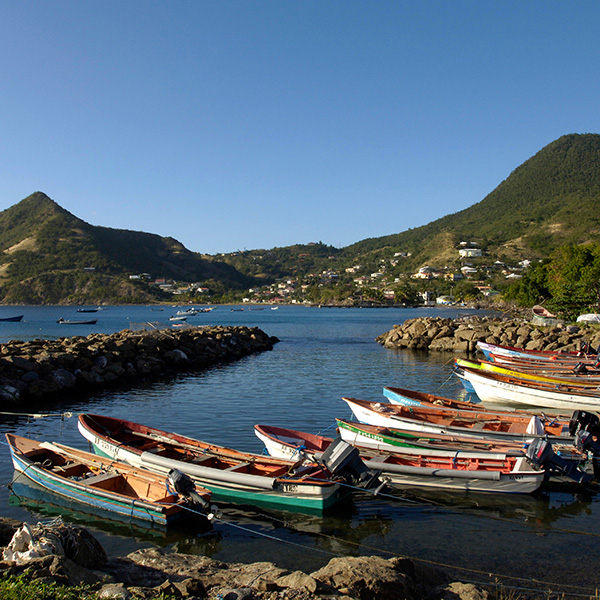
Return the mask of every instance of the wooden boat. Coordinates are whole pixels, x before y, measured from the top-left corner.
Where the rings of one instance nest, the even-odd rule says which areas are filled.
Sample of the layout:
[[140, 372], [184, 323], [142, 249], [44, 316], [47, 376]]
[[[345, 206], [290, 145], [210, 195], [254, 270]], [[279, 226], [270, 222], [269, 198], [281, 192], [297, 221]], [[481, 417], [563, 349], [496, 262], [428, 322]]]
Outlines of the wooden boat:
[[7, 322], [19, 322], [23, 319], [23, 315], [19, 315], [15, 316], [7, 317], [0, 318], [0, 321]]
[[499, 355], [489, 351], [488, 358], [482, 359], [489, 363], [518, 371], [533, 372], [551, 376], [593, 375], [600, 376], [600, 362], [597, 357], [593, 359], [576, 357], [570, 358], [557, 358], [553, 360], [538, 359], [534, 357], [512, 356]]
[[61, 324], [78, 325], [93, 325], [97, 323], [97, 319], [81, 320], [67, 320], [63, 318], [57, 319], [57, 323]]
[[386, 399], [393, 404], [399, 404], [407, 406], [424, 406], [444, 408], [467, 409], [484, 409], [480, 402], [465, 401], [456, 399], [452, 399], [437, 395], [398, 387], [386, 386], [383, 389], [383, 394]]
[[[381, 476], [395, 487], [420, 487], [482, 492], [531, 493], [539, 488], [545, 477], [545, 472], [538, 467], [534, 467], [524, 454], [514, 455], [484, 453], [432, 452], [402, 452], [397, 448], [393, 451], [362, 447], [359, 436], [349, 436], [360, 450], [363, 461], [368, 468], [381, 471]], [[288, 429], [257, 425], [254, 432], [263, 442], [269, 453], [274, 456], [289, 457], [299, 452], [306, 453], [318, 459], [320, 454], [334, 441], [329, 438]]]
[[575, 359], [578, 361], [585, 359], [595, 360], [597, 358], [596, 354], [584, 351], [578, 352], [561, 352], [541, 350], [532, 350], [508, 346], [492, 344], [478, 340], [477, 345], [478, 349], [485, 355], [489, 361], [491, 352], [497, 355], [515, 357], [532, 358], [538, 360], [558, 360]]
[[532, 311], [535, 316], [548, 319], [556, 319], [558, 315], [554, 314], [544, 307], [540, 305], [536, 305], [532, 307]]
[[[40, 442], [11, 434], [5, 434], [15, 470], [31, 481], [55, 494], [127, 519], [146, 521], [160, 525], [165, 525], [181, 518], [190, 516], [195, 513], [185, 509], [186, 505], [196, 512], [202, 510], [202, 506], [192, 507], [188, 500], [167, 489], [165, 477], [83, 451], [55, 443]], [[207, 506], [211, 496], [208, 490], [196, 487], [194, 493]]]
[[319, 512], [335, 504], [346, 495], [346, 488], [323, 467], [312, 463], [293, 462], [235, 450], [123, 420], [99, 415], [83, 414], [79, 416], [78, 426], [81, 433], [98, 453], [161, 473], [165, 473], [174, 468], [190, 476], [194, 482], [212, 491], [215, 500], [285, 509]]
[[557, 440], [572, 443], [574, 438], [569, 435], [569, 422], [556, 419], [550, 419], [544, 415], [524, 415], [509, 411], [497, 413], [486, 410], [460, 409], [450, 409], [442, 410], [438, 407], [406, 406], [362, 400], [344, 397], [343, 399], [348, 405], [359, 422], [391, 428], [428, 433], [456, 435], [460, 437], [478, 438], [496, 442], [507, 441], [526, 443], [537, 437], [547, 437], [553, 441]]
[[526, 381], [548, 383], [560, 386], [565, 385], [585, 389], [597, 389], [600, 384], [600, 376], [596, 376], [592, 374], [584, 373], [578, 374], [572, 371], [568, 375], [564, 372], [560, 374], [555, 372], [554, 374], [543, 373], [536, 369], [531, 367], [527, 370], [519, 370], [493, 362], [482, 360], [478, 360], [474, 361], [455, 357], [454, 361], [456, 366], [473, 370], [480, 370], [484, 372], [501, 375]]
[[519, 378], [506, 376], [494, 373], [471, 369], [467, 367], [457, 367], [454, 372], [460, 379], [468, 382], [469, 388], [473, 389], [482, 402], [498, 403], [522, 407], [523, 406], [535, 407], [544, 409], [548, 408], [560, 410], [587, 410], [596, 411], [600, 410], [600, 390], [574, 386], [567, 383], [563, 384], [528, 381]]

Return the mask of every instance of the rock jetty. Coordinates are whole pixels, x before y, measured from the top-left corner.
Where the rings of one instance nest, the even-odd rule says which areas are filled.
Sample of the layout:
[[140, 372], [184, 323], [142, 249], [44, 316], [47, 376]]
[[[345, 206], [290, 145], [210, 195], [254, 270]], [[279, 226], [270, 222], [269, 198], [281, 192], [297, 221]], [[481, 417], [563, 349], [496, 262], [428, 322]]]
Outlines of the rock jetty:
[[538, 350], [578, 351], [587, 343], [597, 350], [600, 346], [600, 329], [589, 326], [564, 325], [540, 326], [518, 318], [498, 318], [476, 315], [455, 319], [436, 317], [425, 317], [410, 319], [399, 325], [394, 325], [391, 330], [377, 337], [376, 341], [387, 348], [396, 349], [408, 349], [430, 351], [442, 351], [471, 354], [477, 352], [477, 341], [484, 341], [489, 343]]
[[19, 554], [13, 550], [20, 544], [23, 528], [18, 521], [0, 518], [0, 555], [0, 573], [15, 575], [23, 574], [29, 578], [66, 586], [85, 585], [97, 593], [97, 597], [125, 600], [157, 598], [227, 600], [412, 600], [486, 600], [490, 593], [472, 584], [453, 581], [448, 574], [432, 566], [402, 557], [387, 559], [378, 556], [336, 557], [320, 569], [310, 573], [283, 569], [270, 562], [248, 563], [226, 563], [204, 556], [188, 555], [157, 548], [140, 549], [122, 558], [108, 558], [103, 548], [88, 531], [78, 526], [59, 524], [55, 526], [33, 525], [24, 529], [32, 539]]
[[197, 370], [214, 364], [233, 361], [254, 353], [270, 350], [278, 340], [255, 327], [235, 326], [208, 326], [177, 329], [125, 330], [110, 335], [94, 334], [84, 337], [65, 337], [54, 340], [10, 341], [0, 345], [0, 407], [12, 407], [21, 402], [38, 402], [69, 391], [92, 391], [120, 384], [130, 384], [143, 380], [151, 380], [180, 372]]

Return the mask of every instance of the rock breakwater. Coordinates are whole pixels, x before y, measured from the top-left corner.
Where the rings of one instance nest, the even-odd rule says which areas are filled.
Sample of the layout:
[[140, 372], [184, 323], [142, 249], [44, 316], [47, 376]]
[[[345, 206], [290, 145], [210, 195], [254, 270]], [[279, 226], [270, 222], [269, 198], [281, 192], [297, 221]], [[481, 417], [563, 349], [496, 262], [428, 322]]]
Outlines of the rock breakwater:
[[458, 353], [473, 353], [477, 351], [477, 342], [482, 341], [495, 344], [538, 350], [578, 351], [587, 343], [597, 350], [600, 346], [600, 329], [589, 326], [561, 325], [539, 326], [517, 318], [505, 318], [483, 317], [477, 315], [455, 319], [436, 317], [425, 317], [410, 319], [377, 337], [376, 341], [387, 348], [453, 352]]
[[197, 370], [214, 364], [233, 361], [254, 353], [270, 350], [278, 340], [255, 327], [235, 326], [208, 326], [142, 331], [125, 330], [112, 334], [94, 334], [84, 337], [66, 337], [55, 340], [10, 341], [0, 346], [0, 407], [14, 407], [16, 403], [43, 400], [68, 391], [92, 391], [114, 385], [132, 383], [142, 380], [150, 380], [180, 372]]

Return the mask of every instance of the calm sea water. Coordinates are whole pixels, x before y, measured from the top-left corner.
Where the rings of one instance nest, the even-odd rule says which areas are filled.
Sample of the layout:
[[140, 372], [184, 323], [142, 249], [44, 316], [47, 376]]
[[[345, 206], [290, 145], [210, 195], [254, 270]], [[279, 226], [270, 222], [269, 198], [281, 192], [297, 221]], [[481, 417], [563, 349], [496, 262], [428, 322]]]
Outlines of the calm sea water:
[[[598, 494], [592, 491], [557, 489], [524, 496], [447, 493], [407, 493], [398, 498], [358, 495], [326, 516], [223, 507], [223, 520], [210, 527], [193, 522], [166, 532], [149, 531], [92, 518], [72, 508], [56, 507], [49, 496], [43, 504], [20, 500], [7, 488], [14, 474], [5, 443], [0, 452], [0, 514], [34, 522], [55, 514], [90, 527], [113, 557], [143, 547], [157, 545], [227, 561], [273, 561], [283, 567], [313, 571], [338, 555], [406, 556], [459, 570], [462, 581], [496, 581], [524, 588], [554, 589], [562, 593], [592, 595], [599, 578], [596, 569], [600, 528]], [[421, 315], [454, 316], [469, 312], [449, 309], [322, 309], [291, 306], [232, 312], [228, 306], [190, 319], [190, 323], [257, 326], [282, 340], [273, 350], [195, 374], [126, 391], [107, 391], [88, 397], [72, 398], [46, 408], [52, 414], [92, 412], [123, 418], [248, 451], [261, 452], [263, 447], [252, 431], [255, 423], [285, 426], [312, 432], [331, 432], [335, 417], [350, 418], [350, 412], [341, 396], [382, 401], [382, 386], [393, 385], [457, 397], [463, 389], [452, 373], [450, 355], [389, 351], [373, 340], [396, 324]], [[109, 307], [92, 315], [77, 314], [73, 307], [0, 307], [0, 317], [25, 314], [22, 323], [0, 322], [0, 340], [46, 338], [122, 330], [132, 323], [166, 321], [175, 309], [160, 311], [139, 307]], [[24, 415], [0, 415], [0, 431], [87, 448], [77, 430], [75, 417], [51, 416], [35, 419]], [[74, 319], [93, 316], [99, 320], [96, 326], [56, 325], [57, 318]], [[523, 579], [509, 581], [505, 575]]]

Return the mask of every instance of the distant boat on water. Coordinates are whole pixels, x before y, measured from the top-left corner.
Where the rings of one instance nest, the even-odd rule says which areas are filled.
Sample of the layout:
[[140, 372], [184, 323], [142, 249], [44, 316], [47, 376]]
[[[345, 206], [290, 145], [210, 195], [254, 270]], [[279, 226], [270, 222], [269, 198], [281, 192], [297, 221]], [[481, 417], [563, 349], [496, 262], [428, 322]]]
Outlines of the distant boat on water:
[[22, 320], [23, 316], [24, 315], [17, 315], [19, 316], [6, 317], [0, 318], [0, 321], [9, 322], [18, 322]]
[[62, 318], [61, 318], [57, 320], [58, 325], [59, 324], [84, 325], [93, 325], [97, 323], [97, 319], [81, 320], [69, 320]]

